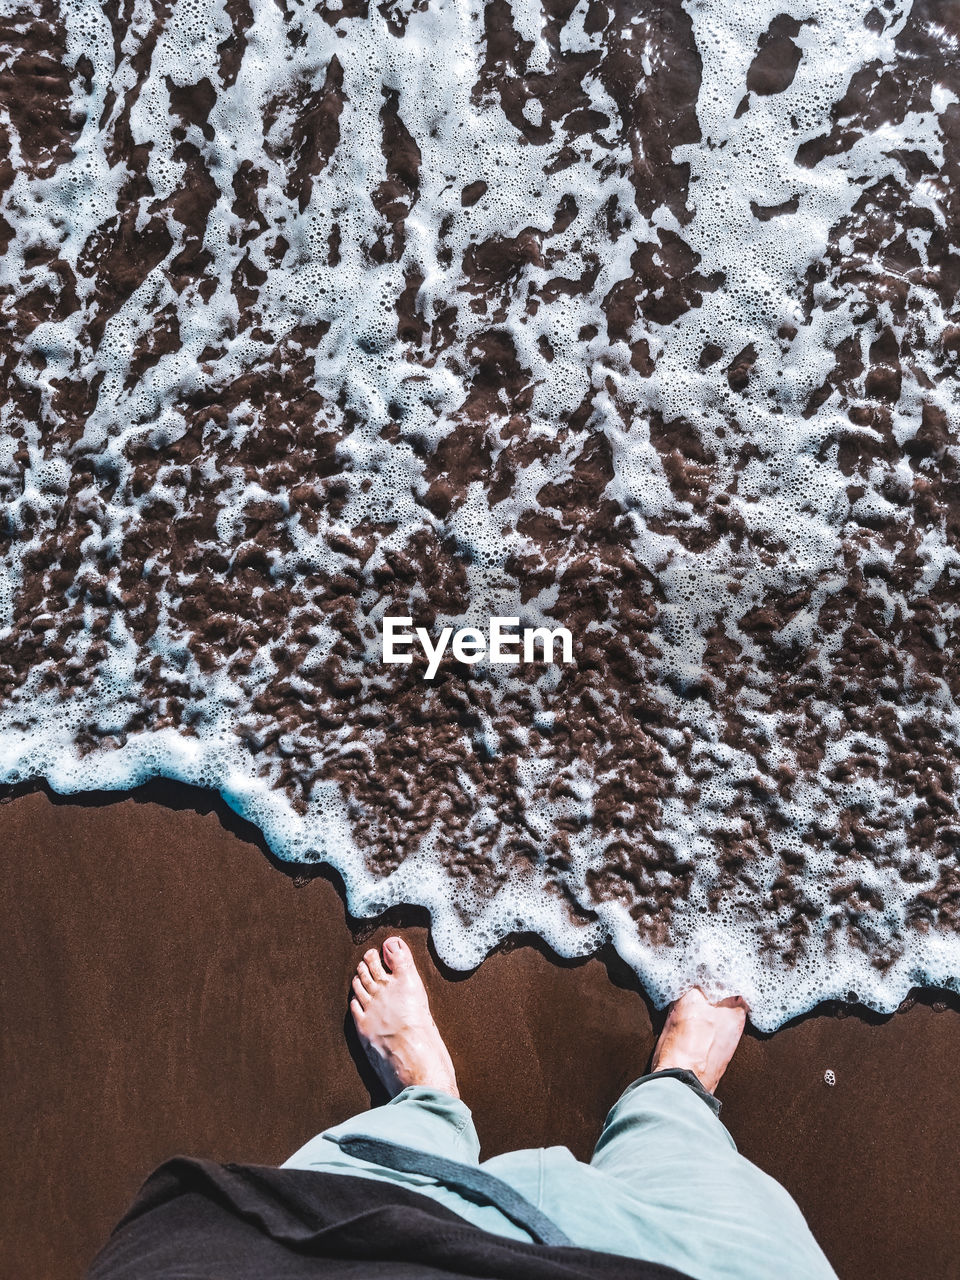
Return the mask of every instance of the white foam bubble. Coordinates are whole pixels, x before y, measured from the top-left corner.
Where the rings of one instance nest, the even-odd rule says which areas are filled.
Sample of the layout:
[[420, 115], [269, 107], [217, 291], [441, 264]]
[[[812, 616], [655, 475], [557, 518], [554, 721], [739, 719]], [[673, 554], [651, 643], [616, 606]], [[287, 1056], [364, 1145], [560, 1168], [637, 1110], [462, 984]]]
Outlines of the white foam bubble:
[[[592, 898], [586, 873], [604, 865], [610, 842], [591, 825], [600, 779], [579, 762], [564, 767], [562, 789], [549, 743], [556, 670], [539, 680], [530, 722], [548, 741], [509, 746], [485, 711], [474, 746], [491, 757], [518, 749], [518, 789], [531, 833], [545, 844], [560, 823], [570, 832], [566, 871], [514, 870], [488, 902], [453, 882], [433, 830], [392, 874], [375, 877], [355, 839], [348, 799], [323, 782], [295, 808], [282, 788], [279, 760], [340, 743], [283, 732], [269, 758], [235, 733], [244, 711], [279, 671], [264, 645], [241, 680], [201, 670], [171, 607], [190, 583], [165, 579], [148, 654], [140, 652], [119, 610], [113, 612], [95, 685], [68, 701], [43, 686], [40, 666], [0, 711], [0, 776], [10, 781], [44, 774], [58, 791], [132, 786], [156, 773], [217, 789], [287, 859], [322, 856], [341, 871], [356, 915], [413, 899], [431, 910], [438, 954], [454, 967], [469, 967], [511, 929], [534, 929], [562, 954], [582, 954], [610, 939], [662, 1002], [691, 982], [744, 993], [761, 1028], [851, 990], [872, 1007], [893, 1009], [912, 982], [954, 983], [960, 971], [958, 940], [905, 923], [916, 886], [936, 881], [936, 858], [916, 854], [912, 883], [901, 878], [896, 829], [909, 819], [910, 799], [865, 777], [840, 785], [828, 773], [858, 752], [884, 762], [885, 742], [853, 731], [827, 702], [810, 706], [828, 742], [817, 769], [799, 775], [790, 800], [771, 799], [785, 825], [722, 910], [708, 905], [718, 872], [718, 819], [762, 821], [768, 810], [743, 799], [745, 785], [793, 759], [793, 745], [771, 702], [774, 679], [743, 619], [771, 593], [811, 586], [811, 599], [776, 635], [783, 652], [805, 645], [825, 677], [842, 638], [819, 630], [820, 611], [845, 582], [842, 554], [849, 519], [868, 526], [897, 512], [878, 466], [849, 505], [834, 443], [854, 430], [836, 395], [805, 415], [807, 400], [832, 370], [838, 345], [859, 334], [864, 351], [888, 327], [905, 336], [889, 306], [864, 323], [855, 289], [820, 283], [812, 311], [803, 304], [807, 269], [825, 256], [832, 230], [851, 217], [866, 185], [892, 175], [943, 226], [937, 183], [911, 180], [898, 150], [921, 150], [935, 169], [943, 164], [942, 118], [956, 97], [933, 85], [929, 108], [869, 130], [811, 168], [797, 164], [798, 147], [830, 131], [831, 109], [865, 65], [893, 66], [909, 3], [897, 8], [879, 34], [864, 25], [873, 0], [714, 0], [686, 5], [702, 66], [698, 141], [675, 148], [673, 162], [690, 166], [689, 222], [667, 207], [641, 214], [629, 179], [635, 159], [614, 102], [594, 73], [582, 82], [592, 110], [610, 119], [564, 168], [551, 165], [561, 141], [523, 142], [494, 96], [476, 97], [484, 51], [482, 6], [436, 0], [408, 16], [405, 36], [395, 37], [379, 10], [331, 24], [315, 5], [254, 0], [246, 50], [233, 85], [216, 83], [210, 137], [194, 125], [184, 135], [201, 153], [217, 192], [205, 233], [213, 292], [171, 284], [184, 231], [166, 210], [170, 247], [108, 320], [95, 351], [82, 331], [91, 286], [79, 265], [85, 244], [117, 210], [127, 167], [108, 161], [100, 119], [114, 89], [109, 128], [129, 93], [132, 143], [149, 148], [151, 202], [175, 197], [186, 180], [170, 93], [210, 74], [232, 27], [222, 0], [174, 0], [138, 89], [131, 60], [152, 22], [150, 6], [137, 4], [114, 67], [110, 27], [96, 3], [63, 5], [68, 66], [90, 58], [90, 91], [73, 88], [87, 115], [71, 155], [46, 177], [29, 174], [11, 125], [13, 180], [1, 207], [16, 232], [0, 269], [0, 285], [22, 290], [31, 248], [46, 246], [78, 272], [82, 309], [36, 326], [23, 343], [24, 375], [49, 407], [57, 379], [102, 373], [95, 406], [72, 453], [48, 452], [41, 431], [4, 407], [0, 470], [13, 477], [21, 441], [29, 458], [8, 517], [14, 530], [56, 527], [77, 458], [92, 453], [117, 482], [108, 496], [97, 475], [76, 501], [89, 523], [84, 565], [121, 599], [113, 568], [126, 536], [158, 498], [183, 517], [188, 505], [176, 467], [160, 468], [149, 492], [133, 496], [125, 447], [137, 438], [162, 452], [186, 433], [182, 396], [229, 383], [299, 325], [329, 325], [312, 350], [316, 389], [338, 422], [355, 415], [337, 450], [349, 490], [341, 514], [307, 530], [287, 498], [217, 456], [261, 428], [256, 410], [241, 409], [204, 427], [204, 474], [221, 544], [234, 555], [250, 504], [268, 504], [293, 546], [269, 552], [273, 575], [337, 574], [349, 559], [330, 545], [365, 519], [396, 525], [373, 550], [371, 566], [440, 522], [423, 505], [423, 453], [460, 428], [472, 351], [492, 325], [509, 336], [533, 386], [528, 437], [551, 441], [588, 392], [595, 391], [589, 427], [608, 443], [615, 473], [604, 494], [634, 517], [630, 551], [662, 592], [650, 689], [668, 716], [660, 737], [676, 778], [661, 809], [659, 839], [694, 868], [687, 901], [672, 904], [670, 946], [648, 941], [623, 903]], [[479, 480], [444, 525], [468, 563], [471, 620], [492, 613], [554, 623], [555, 585], [525, 601], [505, 570], [510, 554], [538, 552], [519, 526], [546, 486], [568, 482], [576, 450], [570, 441], [521, 466], [511, 493], [495, 502]], [[720, 286], [666, 325], [635, 316], [628, 340], [648, 342], [654, 371], [634, 369], [627, 343], [609, 339], [604, 299], [632, 274], [632, 253], [678, 233]], [[648, 522], [701, 521], [690, 502], [676, 498], [650, 422], [688, 420], [711, 454], [708, 482], [748, 531], [750, 545], [787, 544], [788, 552], [766, 558], [737, 551], [728, 536], [695, 553]], [[407, 198], [402, 253], [376, 264], [368, 250], [385, 229], [373, 196], [387, 177], [379, 123], [387, 90], [421, 154], [417, 191]], [[913, 281], [914, 365], [891, 419], [898, 443], [916, 436], [925, 402], [956, 420], [956, 403], [929, 357], [945, 316], [933, 288]], [[462, 262], [472, 246], [529, 232], [544, 240], [564, 199], [577, 213], [542, 254], [523, 261], [493, 316], [468, 306]], [[336, 58], [344, 76], [339, 144], [319, 168], [301, 210], [286, 167], [304, 95], [320, 91]], [[702, 677], [708, 636], [718, 628], [732, 641], [748, 674], [739, 705], [754, 741], [732, 743], [710, 698], [689, 694]], [[800, 62], [792, 84], [738, 111], [758, 41], [781, 12], [798, 19]], [[874, 865], [826, 863], [810, 831], [836, 826], [850, 806], [884, 818], [886, 852]], [[396, 329], [395, 303], [416, 274], [416, 311], [431, 322], [455, 299], [456, 339], [429, 367], [416, 367]], [[900, 953], [883, 969], [842, 940], [842, 912], [830, 890], [846, 874], [883, 901], [873, 921], [879, 951], [896, 937]], [[789, 928], [792, 908], [772, 898], [786, 859], [796, 862], [810, 928], [805, 957], [790, 966], [762, 954], [772, 920]], [[156, 659], [180, 691], [180, 727], [130, 731], [145, 663]], [[128, 386], [132, 356], [162, 306], [176, 314], [181, 341]], [[262, 231], [241, 245], [234, 184], [245, 162], [263, 172]], [[542, 7], [527, 0], [512, 6], [514, 25], [529, 48], [525, 74], [550, 73]], [[922, 590], [960, 567], [943, 529], [924, 530]], [[5, 635], [14, 624], [28, 538], [12, 541], [0, 585]], [[587, 5], [580, 0], [560, 34], [561, 52], [602, 54], [607, 34], [586, 32]], [[245, 258], [267, 276], [244, 329], [230, 281]], [[944, 735], [960, 729], [949, 687], [935, 678], [922, 706]], [[313, 647], [294, 678], [304, 685], [336, 646], [336, 632], [316, 622]], [[497, 800], [465, 780], [477, 832], [490, 832]], [[731, 359], [752, 346], [749, 386], [735, 393], [727, 376]], [[870, 587], [890, 621], [907, 603], [879, 576]], [[372, 654], [383, 603], [368, 595], [361, 644]], [[513, 406], [504, 400], [486, 427], [494, 459]], [[548, 281], [583, 279], [596, 266], [592, 287], [545, 300]], [[86, 629], [70, 642], [80, 656], [94, 645], [94, 606], [85, 602]], [[510, 672], [487, 673], [495, 699], [519, 696]], [[111, 742], [83, 753], [76, 737], [93, 726]], [[522, 113], [534, 130], [544, 123], [544, 103], [530, 96]], [[729, 428], [736, 418], [736, 442], [760, 446], [739, 466]], [[556, 885], [591, 918], [574, 925]], [[464, 208], [461, 191], [479, 181], [487, 194]], [[375, 688], [366, 657], [346, 667]], [[649, 77], [657, 51], [648, 31], [642, 65]], [[763, 222], [751, 209], [796, 204]], [[912, 227], [910, 243], [923, 255], [929, 233]], [[269, 256], [281, 231], [290, 248], [277, 263]], [[621, 212], [618, 231], [604, 228], [610, 202]], [[401, 409], [404, 438], [384, 434]], [[339, 262], [330, 265], [332, 229], [339, 228]], [[798, 330], [785, 349], [777, 331], [786, 323]], [[884, 550], [873, 546], [862, 564], [883, 564]], [[706, 341], [723, 355], [701, 367]]]

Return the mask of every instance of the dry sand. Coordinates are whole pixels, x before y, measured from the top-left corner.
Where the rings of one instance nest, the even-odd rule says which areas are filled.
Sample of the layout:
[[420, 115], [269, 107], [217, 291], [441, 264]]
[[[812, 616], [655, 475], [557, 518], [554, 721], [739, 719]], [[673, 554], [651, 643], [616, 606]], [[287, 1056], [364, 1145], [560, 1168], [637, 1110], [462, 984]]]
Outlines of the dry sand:
[[[440, 971], [429, 957], [424, 923], [414, 915], [375, 929], [347, 919], [336, 887], [322, 876], [300, 886], [265, 857], [255, 832], [206, 794], [159, 782], [132, 794], [63, 800], [42, 790], [18, 794], [0, 812], [4, 859], [2, 955], [3, 1099], [1, 1274], [24, 1280], [58, 1280], [79, 1276], [149, 1168], [175, 1152], [256, 1162], [278, 1162], [312, 1133], [370, 1105], [369, 1076], [358, 1072], [359, 1049], [345, 1032], [348, 979], [362, 949], [400, 926], [417, 954], [488, 1156], [512, 1147], [563, 1143], [586, 1159], [609, 1104], [645, 1067], [654, 1037], [650, 1010], [617, 960], [559, 964], [536, 945], [496, 953], [469, 977]], [[769, 1037], [749, 1034], [720, 1089], [724, 1118], [742, 1151], [785, 1185], [799, 1202], [842, 1280], [906, 1276], [943, 1280], [956, 1275], [960, 1228], [955, 1209], [960, 1008], [934, 992], [892, 1018], [809, 1016]]]

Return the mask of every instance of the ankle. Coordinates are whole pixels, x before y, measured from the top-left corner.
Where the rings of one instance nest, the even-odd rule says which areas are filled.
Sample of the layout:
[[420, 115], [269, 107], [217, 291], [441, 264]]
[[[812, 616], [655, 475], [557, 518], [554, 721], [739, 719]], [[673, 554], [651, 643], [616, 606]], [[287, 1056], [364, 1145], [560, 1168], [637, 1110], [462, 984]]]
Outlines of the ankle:
[[709, 1082], [710, 1072], [709, 1065], [705, 1057], [694, 1057], [684, 1054], [666, 1053], [660, 1058], [655, 1051], [651, 1064], [651, 1073], [670, 1071], [684, 1071], [693, 1074], [704, 1088], [709, 1092], [713, 1092], [715, 1085]]
[[435, 1066], [408, 1072], [410, 1079], [409, 1084], [415, 1087], [427, 1089], [447, 1094], [459, 1099], [460, 1095], [455, 1075]]

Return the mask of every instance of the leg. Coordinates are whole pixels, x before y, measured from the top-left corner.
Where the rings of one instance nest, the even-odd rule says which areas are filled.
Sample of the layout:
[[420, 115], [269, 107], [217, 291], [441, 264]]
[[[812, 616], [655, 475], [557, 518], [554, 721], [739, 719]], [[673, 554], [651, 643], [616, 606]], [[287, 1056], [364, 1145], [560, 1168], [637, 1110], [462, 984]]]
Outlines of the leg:
[[712, 1096], [741, 1038], [746, 1020], [746, 1005], [737, 997], [711, 1004], [697, 987], [672, 1005], [652, 1058], [652, 1073], [631, 1085], [609, 1113], [590, 1164], [629, 1180], [643, 1168], [672, 1166], [684, 1151], [699, 1160], [707, 1153], [713, 1159], [722, 1149], [736, 1151], [732, 1138], [719, 1120], [719, 1104]]
[[349, 1135], [381, 1140], [466, 1165], [478, 1165], [480, 1146], [470, 1111], [460, 1099], [452, 1061], [430, 1012], [427, 995], [407, 945], [398, 938], [388, 938], [384, 944], [382, 960], [376, 949], [366, 952], [354, 978], [351, 1010], [365, 1051], [392, 1096], [388, 1105], [371, 1109], [312, 1138], [286, 1161], [284, 1167], [333, 1171], [395, 1183], [434, 1199], [470, 1222], [493, 1233], [527, 1241], [530, 1237], [493, 1206], [474, 1203], [427, 1174], [392, 1169], [345, 1152], [335, 1139]]
[[699, 1167], [728, 1154], [737, 1155], [734, 1141], [718, 1116], [716, 1109], [677, 1076], [654, 1074], [641, 1078], [628, 1087], [609, 1113], [590, 1162], [592, 1167], [614, 1175], [621, 1181], [649, 1187], [651, 1171], [656, 1169], [658, 1177], [680, 1165]]
[[333, 1138], [349, 1134], [381, 1139], [462, 1162], [477, 1164], [480, 1146], [470, 1111], [460, 1099], [440, 1090], [422, 1086], [409, 1086], [396, 1095], [386, 1106], [373, 1108], [327, 1130], [313, 1138], [286, 1161], [284, 1167], [315, 1168], [332, 1160], [355, 1162], [341, 1150]]
[[697, 1277], [763, 1278], [823, 1280], [835, 1274], [816, 1243], [797, 1205], [780, 1185], [737, 1152], [734, 1141], [719, 1118], [719, 1106], [712, 1094], [740, 1039], [746, 1017], [742, 1001], [726, 1001], [714, 1006], [695, 988], [673, 1006], [653, 1056], [654, 1072], [631, 1085], [610, 1111], [590, 1165], [616, 1187], [615, 1199], [624, 1194], [636, 1206], [634, 1254], [661, 1261]]
[[672, 1010], [653, 1059], [662, 1073], [642, 1078], [629, 1088], [609, 1113], [589, 1167], [578, 1163], [566, 1149], [509, 1153], [487, 1163], [536, 1202], [579, 1245], [671, 1265], [698, 1278], [704, 1272], [689, 1264], [703, 1261], [690, 1253], [702, 1229], [697, 1202], [710, 1195], [715, 1180], [723, 1188], [730, 1157], [739, 1160], [732, 1140], [717, 1116], [719, 1105], [690, 1067], [693, 1061], [711, 1086], [718, 1080], [742, 1032], [746, 1014], [740, 1002], [731, 1002], [713, 1013], [700, 991], [689, 993]]
[[479, 1143], [469, 1110], [460, 1099], [453, 1062], [431, 1015], [426, 991], [406, 943], [393, 936], [385, 941], [382, 958], [375, 948], [366, 951], [353, 980], [352, 1014], [364, 1049], [392, 1098], [388, 1106], [375, 1108], [322, 1133], [289, 1159], [300, 1167], [316, 1167], [315, 1159], [352, 1159], [341, 1154], [332, 1138], [352, 1133], [382, 1139], [452, 1159], [476, 1164], [479, 1157]]

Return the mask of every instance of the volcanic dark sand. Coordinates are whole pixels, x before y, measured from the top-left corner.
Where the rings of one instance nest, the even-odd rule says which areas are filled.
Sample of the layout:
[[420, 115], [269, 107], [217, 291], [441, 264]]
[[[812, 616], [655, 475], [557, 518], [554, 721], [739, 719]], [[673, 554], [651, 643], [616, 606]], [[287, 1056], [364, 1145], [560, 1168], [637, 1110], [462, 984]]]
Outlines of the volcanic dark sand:
[[[335, 864], [358, 916], [412, 901], [431, 908], [437, 954], [462, 970], [517, 928], [536, 932], [569, 957], [613, 943], [660, 1003], [695, 978], [743, 991], [765, 1029], [831, 996], [892, 1010], [913, 984], [957, 984], [960, 816], [956, 801], [958, 500], [956, 375], [960, 137], [957, 6], [918, 0], [812, 2], [788, 16], [773, 3], [396, 3], [325, 6], [268, 0], [53, 5], [7, 9], [0, 29], [5, 159], [0, 163], [5, 400], [0, 772], [11, 783], [43, 775], [60, 791], [132, 786], [157, 773], [221, 791], [284, 858]], [[391, 613], [431, 629], [501, 615], [571, 630], [577, 657], [571, 666], [471, 667], [447, 657], [437, 678], [380, 662], [380, 621]]]
[[[0, 373], [0, 493], [0, 780], [48, 779], [57, 791], [123, 790], [158, 774], [221, 792], [295, 871], [333, 864], [357, 917], [409, 902], [430, 907], [436, 955], [463, 971], [516, 931], [536, 933], [567, 958], [614, 948], [659, 1004], [697, 978], [745, 993], [762, 1028], [837, 996], [893, 1011], [913, 985], [956, 986], [960, 972], [957, 358], [960, 350], [960, 8], [931, 0], [812, 0], [787, 12], [764, 0], [340, 4], [271, 0], [36, 0], [0, 18]], [[5, 811], [9, 1111], [4, 1207], [13, 1275], [75, 1274], [148, 1166], [176, 1148], [269, 1161], [366, 1101], [341, 1035], [346, 981], [357, 955], [335, 892], [322, 876], [301, 888], [207, 817], [120, 801], [91, 810], [30, 794]], [[956, 1017], [923, 1003], [885, 1023], [812, 1019], [745, 1046], [723, 1090], [742, 1147], [794, 1191], [843, 1275], [955, 1275]], [[599, 960], [563, 968], [525, 949], [496, 956], [462, 983], [430, 979], [488, 1149], [561, 1140], [583, 1155], [607, 1105], [644, 1064], [651, 1038], [639, 995], [610, 984]], [[436, 679], [379, 661], [384, 614], [435, 629], [506, 616], [572, 631], [575, 663], [500, 668], [445, 660]]]
[[[0, 934], [0, 1017], [3, 1022], [0, 1273], [21, 1280], [77, 1278], [152, 1165], [177, 1152], [256, 1162], [279, 1162], [315, 1131], [369, 1106], [370, 1096], [356, 1066], [363, 1053], [344, 1036], [350, 976], [362, 950], [386, 936], [386, 926], [352, 933], [336, 889], [322, 876], [300, 887], [266, 861], [254, 830], [195, 790], [155, 784], [132, 797], [88, 797], [83, 805], [34, 791], [0, 807], [4, 927]], [[811, 1016], [766, 1038], [749, 1032], [719, 1090], [724, 1118], [742, 1151], [783, 1183], [797, 1199], [842, 1280], [948, 1280], [955, 1276], [960, 1240], [956, 1195], [960, 1115], [960, 1011], [933, 996], [890, 1018]], [[429, 957], [423, 923], [403, 929], [423, 968], [436, 1016], [451, 1048], [464, 1096], [474, 1110], [485, 1156], [517, 1146], [562, 1143], [587, 1158], [606, 1110], [624, 1086], [644, 1070], [654, 1040], [648, 1009], [624, 965], [607, 971], [599, 960], [559, 964], [529, 946], [494, 955], [469, 977], [442, 975]]]

